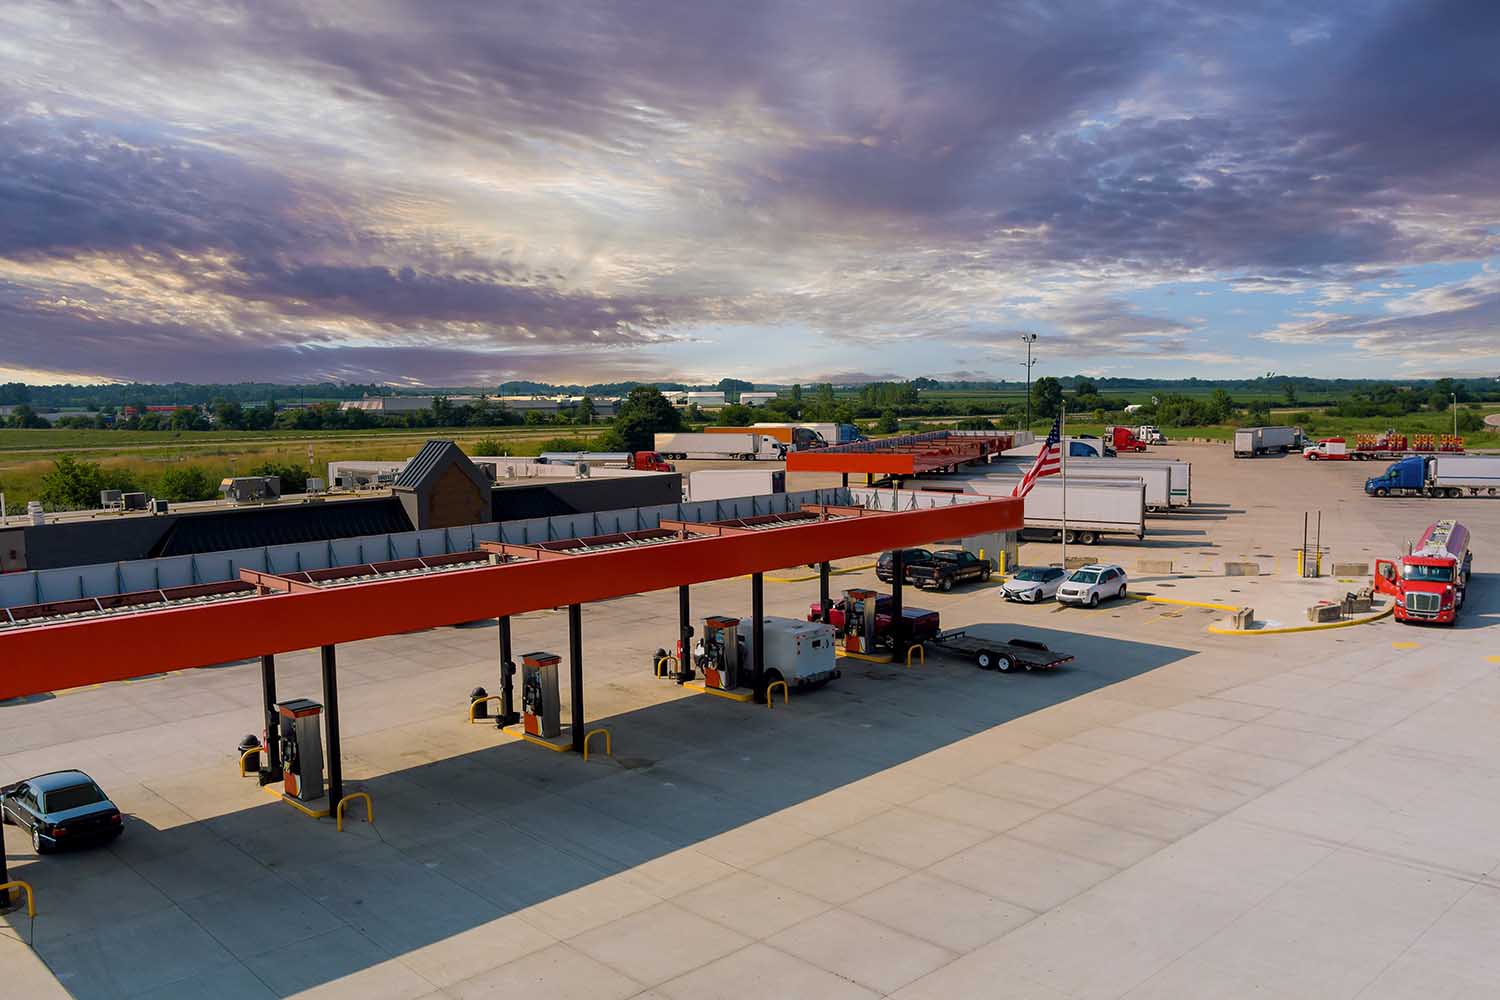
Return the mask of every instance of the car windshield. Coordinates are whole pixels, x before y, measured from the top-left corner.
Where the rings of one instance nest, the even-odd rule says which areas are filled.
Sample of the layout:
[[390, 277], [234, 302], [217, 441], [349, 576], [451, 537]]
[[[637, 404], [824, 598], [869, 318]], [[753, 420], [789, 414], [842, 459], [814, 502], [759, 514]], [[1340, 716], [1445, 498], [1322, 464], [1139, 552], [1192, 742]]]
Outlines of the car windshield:
[[101, 790], [91, 782], [82, 783], [48, 790], [44, 793], [44, 810], [49, 813], [56, 813], [102, 802], [105, 798]]
[[1077, 570], [1069, 578], [1070, 582], [1089, 584], [1094, 584], [1099, 582], [1101, 574], [1098, 570]]
[[1411, 581], [1424, 581], [1451, 582], [1453, 578], [1451, 565], [1436, 565], [1404, 564], [1402, 568], [1403, 579]]
[[1048, 578], [1046, 569], [1042, 568], [1026, 568], [1018, 571], [1014, 574], [1013, 579], [1026, 582], [1043, 582]]

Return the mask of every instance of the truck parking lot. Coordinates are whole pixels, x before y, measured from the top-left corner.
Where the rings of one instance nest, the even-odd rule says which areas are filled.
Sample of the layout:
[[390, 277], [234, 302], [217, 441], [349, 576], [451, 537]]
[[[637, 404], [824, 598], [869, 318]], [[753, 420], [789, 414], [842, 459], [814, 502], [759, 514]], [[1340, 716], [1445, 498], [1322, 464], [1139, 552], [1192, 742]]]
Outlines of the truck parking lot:
[[[126, 834], [106, 847], [37, 859], [14, 828], [4, 830], [12, 875], [34, 885], [40, 915], [8, 914], [0, 966], [22, 970], [29, 996], [273, 997], [306, 990], [364, 996], [815, 997], [1392, 997], [1500, 994], [1488, 943], [1498, 931], [1500, 638], [1500, 502], [1366, 497], [1367, 464], [1307, 462], [1296, 452], [1236, 462], [1228, 446], [1169, 445], [1115, 463], [1171, 457], [1193, 462], [1193, 507], [1149, 518], [1144, 540], [1110, 538], [1068, 553], [1126, 568], [1133, 590], [1192, 591], [1243, 604], [1248, 581], [1225, 575], [1225, 562], [1256, 564], [1255, 588], [1290, 586], [1305, 517], [1320, 518], [1325, 565], [1389, 558], [1439, 516], [1460, 519], [1471, 532], [1475, 576], [1464, 617], [1451, 629], [1379, 623], [1291, 636], [1210, 635], [1214, 609], [1125, 599], [1091, 609], [1003, 602], [998, 579], [905, 596], [969, 637], [1039, 642], [1074, 658], [1044, 672], [978, 670], [969, 657], [935, 655], [918, 665], [845, 662], [838, 679], [769, 708], [698, 695], [653, 674], [653, 652], [677, 638], [677, 592], [647, 593], [588, 606], [583, 653], [590, 666], [589, 722], [611, 730], [613, 757], [549, 753], [464, 719], [468, 692], [497, 674], [494, 627], [444, 628], [342, 645], [344, 782], [373, 796], [376, 824], [311, 821], [236, 776], [236, 741], [259, 726], [258, 668], [242, 662], [0, 704], [0, 785], [63, 767], [87, 770], [126, 812]], [[803, 619], [819, 585], [803, 566], [766, 578], [765, 614]], [[748, 580], [696, 585], [692, 616], [750, 615]], [[516, 617], [516, 649], [557, 649], [567, 641], [564, 610]], [[315, 650], [277, 657], [283, 696], [317, 695]], [[839, 566], [833, 588], [881, 590], [871, 556]], [[1022, 542], [1023, 565], [1057, 561], [1057, 542]], [[837, 474], [788, 473], [787, 490], [839, 485]]]

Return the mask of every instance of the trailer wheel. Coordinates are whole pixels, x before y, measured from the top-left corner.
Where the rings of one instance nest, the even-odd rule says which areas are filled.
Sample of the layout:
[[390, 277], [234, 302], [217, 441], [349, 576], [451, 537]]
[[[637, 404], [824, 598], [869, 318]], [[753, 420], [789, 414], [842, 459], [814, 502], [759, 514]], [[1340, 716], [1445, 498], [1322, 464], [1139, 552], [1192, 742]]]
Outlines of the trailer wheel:
[[1456, 487], [1448, 489], [1447, 496], [1453, 499], [1460, 498], [1462, 495], [1462, 490]]
[[975, 665], [982, 670], [991, 670], [995, 668], [994, 655], [990, 650], [982, 649], [975, 654]]
[[1077, 540], [1077, 533], [1074, 531], [1069, 531], [1065, 533], [1065, 540], [1069, 543], [1075, 543]]
[[1079, 534], [1079, 541], [1083, 544], [1092, 545], [1098, 543], [1098, 533], [1091, 531], [1084, 531]]
[[1003, 654], [998, 654], [995, 660], [995, 668], [1002, 673], [1009, 673], [1014, 669], [1015, 665], [1014, 661], [1009, 655]]

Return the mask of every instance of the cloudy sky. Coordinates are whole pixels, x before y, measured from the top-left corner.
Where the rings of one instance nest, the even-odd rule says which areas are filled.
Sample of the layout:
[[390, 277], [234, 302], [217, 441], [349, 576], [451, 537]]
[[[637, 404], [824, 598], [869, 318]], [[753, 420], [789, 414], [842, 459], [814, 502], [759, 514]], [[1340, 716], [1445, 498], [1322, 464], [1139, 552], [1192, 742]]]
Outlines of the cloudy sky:
[[481, 386], [514, 377], [587, 382], [623, 378], [1022, 377], [1019, 330], [1039, 333], [1037, 373], [1166, 376], [1500, 374], [1500, 5], [1489, 0], [886, 2], [882, 0], [553, 0], [9, 0], [0, 6], [0, 379], [326, 380]]

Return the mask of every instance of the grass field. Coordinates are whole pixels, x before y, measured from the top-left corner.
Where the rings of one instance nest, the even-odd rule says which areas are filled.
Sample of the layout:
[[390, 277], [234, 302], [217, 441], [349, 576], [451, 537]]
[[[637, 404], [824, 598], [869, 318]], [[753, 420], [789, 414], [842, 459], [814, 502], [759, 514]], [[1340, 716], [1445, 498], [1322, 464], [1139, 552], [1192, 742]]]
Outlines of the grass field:
[[410, 457], [430, 437], [452, 438], [467, 450], [483, 438], [501, 440], [510, 454], [531, 454], [542, 441], [560, 437], [590, 437], [602, 433], [602, 428], [572, 427], [512, 427], [469, 429], [435, 428], [350, 431], [178, 432], [83, 430], [0, 430], [0, 490], [10, 511], [23, 508], [26, 501], [38, 497], [42, 476], [60, 455], [69, 454], [112, 470], [128, 472], [137, 482], [152, 479], [168, 468], [185, 465], [200, 465], [214, 479], [243, 473], [266, 462], [299, 464], [322, 476], [329, 460], [398, 460]]

